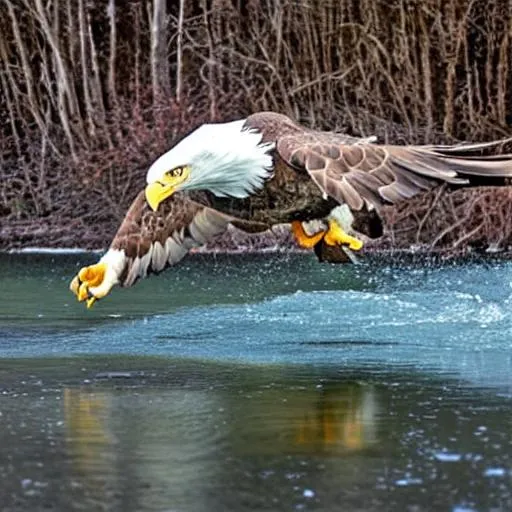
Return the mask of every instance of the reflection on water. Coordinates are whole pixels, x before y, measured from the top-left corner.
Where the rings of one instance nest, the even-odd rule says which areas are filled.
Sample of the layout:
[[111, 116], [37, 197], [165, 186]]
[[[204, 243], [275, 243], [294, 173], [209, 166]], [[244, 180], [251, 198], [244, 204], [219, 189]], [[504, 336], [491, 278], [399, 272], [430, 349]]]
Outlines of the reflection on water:
[[[234, 418], [234, 427], [244, 440], [251, 439], [250, 443], [245, 443], [238, 449], [243, 453], [252, 453], [255, 446], [258, 453], [277, 454], [281, 452], [317, 455], [342, 455], [359, 451], [368, 448], [377, 442], [378, 393], [373, 385], [349, 381], [337, 381], [317, 385], [313, 388], [288, 389], [283, 397], [283, 390], [271, 387], [248, 398], [248, 408]], [[272, 439], [271, 443], [265, 445], [264, 439]], [[279, 438], [279, 443], [274, 442]]]
[[[401, 368], [400, 373], [327, 367], [257, 367], [129, 358], [74, 359], [68, 367], [63, 360], [7, 362], [8, 379], [3, 381], [0, 422], [0, 494], [7, 497], [4, 510], [120, 510], [128, 512], [174, 510], [184, 511], [321, 510], [438, 510], [509, 510], [512, 505], [512, 418], [510, 397], [496, 397], [484, 389], [466, 388], [463, 383]], [[66, 368], [63, 379], [54, 377], [59, 368]]]
[[[173, 485], [173, 501], [189, 506], [192, 492], [195, 500], [200, 497], [199, 489], [203, 484], [207, 495], [211, 484], [219, 479], [222, 459], [216, 460], [225, 451], [235, 458], [251, 458], [256, 456], [279, 457], [285, 454], [305, 455], [309, 457], [342, 456], [364, 450], [377, 442], [377, 396], [373, 386], [350, 381], [339, 381], [322, 385], [279, 388], [265, 386], [252, 392], [232, 395], [228, 392], [189, 390], [174, 390], [144, 391], [141, 397], [84, 388], [64, 388], [63, 393], [64, 418], [67, 455], [71, 462], [71, 475], [79, 482], [85, 499], [108, 502], [114, 486], [124, 488], [123, 481], [131, 477], [142, 489], [136, 499], [142, 509], [151, 508], [153, 487]], [[130, 401], [129, 421], [120, 400]], [[158, 416], [153, 406], [157, 402]], [[233, 415], [234, 422], [226, 421]]]
[[66, 388], [63, 391], [63, 400], [66, 444], [70, 458], [73, 462], [73, 467], [76, 472], [86, 482], [95, 484], [99, 483], [97, 477], [97, 470], [100, 466], [104, 472], [109, 473], [108, 461], [103, 460], [110, 446], [115, 441], [109, 430], [109, 415], [112, 409], [111, 398], [106, 392], [94, 393], [80, 389]]
[[377, 441], [376, 430], [377, 398], [373, 386], [348, 382], [344, 385], [333, 389], [325, 390], [317, 402], [313, 404], [311, 408], [305, 408], [303, 412], [303, 419], [296, 422], [297, 427], [296, 444], [301, 447], [312, 447], [316, 450], [344, 452], [342, 451], [352, 452], [364, 449]]
[[122, 510], [160, 510], [165, 504], [160, 497], [154, 495], [155, 490], [166, 489], [165, 498], [172, 496], [173, 503], [189, 503], [193, 492], [195, 506], [201, 502], [201, 482], [209, 482], [215, 475], [215, 455], [223, 442], [211, 421], [215, 412], [215, 396], [210, 396], [201, 391], [152, 390], [141, 394], [119, 391], [102, 391], [83, 388], [67, 388], [63, 390], [66, 446], [66, 457], [69, 461], [72, 483], [82, 502], [104, 504], [118, 507]]

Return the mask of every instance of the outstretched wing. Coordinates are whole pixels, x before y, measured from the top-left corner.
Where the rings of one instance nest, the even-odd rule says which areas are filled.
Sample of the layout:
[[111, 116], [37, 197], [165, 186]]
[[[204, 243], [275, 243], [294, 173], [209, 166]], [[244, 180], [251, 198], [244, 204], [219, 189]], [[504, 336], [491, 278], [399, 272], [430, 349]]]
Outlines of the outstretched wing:
[[146, 202], [143, 190], [133, 202], [111, 244], [110, 250], [124, 251], [125, 261], [124, 269], [119, 277], [119, 283], [123, 286], [131, 286], [138, 278], [142, 278], [151, 273], [159, 272], [168, 266], [176, 264], [194, 247], [200, 247], [217, 235], [225, 231], [233, 218], [220, 212], [191, 200], [185, 194], [176, 193], [161, 204], [155, 213]]
[[357, 139], [345, 135], [325, 132], [304, 131], [279, 137], [276, 150], [287, 164], [297, 169], [307, 171], [312, 178], [324, 193], [355, 210], [372, 205], [377, 207], [385, 203], [391, 203], [410, 198], [443, 182], [454, 184], [469, 184], [472, 177], [499, 178], [512, 177], [512, 154], [481, 156], [482, 152], [495, 150], [506, 141], [479, 144], [446, 146], [401, 146], [373, 144], [369, 139]]

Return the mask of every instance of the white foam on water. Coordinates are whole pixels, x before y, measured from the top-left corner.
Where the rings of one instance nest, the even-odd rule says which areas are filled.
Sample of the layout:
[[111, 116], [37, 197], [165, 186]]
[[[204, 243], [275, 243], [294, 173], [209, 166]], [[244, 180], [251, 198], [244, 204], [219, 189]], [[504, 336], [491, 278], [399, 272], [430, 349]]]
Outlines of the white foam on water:
[[442, 462], [457, 462], [461, 460], [462, 459], [462, 455], [457, 453], [443, 452], [439, 452], [435, 454], [434, 453], [434, 457], [437, 461]]
[[487, 477], [502, 477], [506, 476], [507, 472], [504, 468], [500, 468], [499, 467], [495, 468], [487, 468], [484, 472], [484, 476]]

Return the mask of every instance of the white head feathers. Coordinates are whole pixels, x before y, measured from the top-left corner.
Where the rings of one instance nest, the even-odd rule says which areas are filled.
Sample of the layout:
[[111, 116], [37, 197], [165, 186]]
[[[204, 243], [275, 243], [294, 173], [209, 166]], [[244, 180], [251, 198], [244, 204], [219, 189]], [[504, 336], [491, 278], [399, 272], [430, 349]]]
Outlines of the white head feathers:
[[191, 170], [189, 178], [179, 186], [179, 190], [209, 190], [217, 196], [243, 198], [262, 188], [264, 183], [272, 175], [273, 161], [269, 151], [275, 147], [273, 143], [261, 143], [262, 135], [256, 130], [244, 128], [245, 119], [222, 124], [205, 124], [198, 128], [152, 164], [147, 174], [147, 183], [149, 184], [159, 180], [167, 172], [179, 166], [190, 166]]

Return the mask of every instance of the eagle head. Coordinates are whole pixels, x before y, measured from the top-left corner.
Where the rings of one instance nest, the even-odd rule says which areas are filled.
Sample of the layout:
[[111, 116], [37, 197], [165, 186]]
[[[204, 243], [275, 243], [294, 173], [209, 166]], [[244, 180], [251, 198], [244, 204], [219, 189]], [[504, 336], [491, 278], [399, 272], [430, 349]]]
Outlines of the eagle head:
[[228, 123], [203, 125], [186, 137], [169, 151], [158, 158], [151, 166], [147, 174], [146, 199], [151, 208], [156, 211], [160, 203], [177, 191], [184, 190], [208, 190], [220, 197], [244, 198], [262, 188], [266, 180], [272, 176], [273, 160], [271, 153], [274, 147], [274, 143], [262, 143], [262, 134], [258, 131], [247, 127], [244, 119]]

